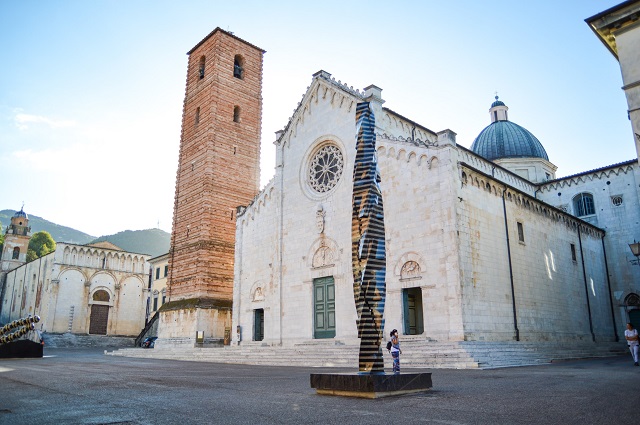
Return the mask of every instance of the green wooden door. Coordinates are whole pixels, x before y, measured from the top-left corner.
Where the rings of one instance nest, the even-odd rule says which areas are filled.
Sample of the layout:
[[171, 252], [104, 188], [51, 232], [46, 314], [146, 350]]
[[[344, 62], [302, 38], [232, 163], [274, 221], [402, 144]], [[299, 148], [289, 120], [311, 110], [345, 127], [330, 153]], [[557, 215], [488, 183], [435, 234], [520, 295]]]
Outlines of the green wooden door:
[[264, 338], [264, 309], [255, 309], [254, 312], [254, 335], [253, 341], [262, 341]]
[[403, 334], [408, 335], [410, 332], [409, 309], [409, 294], [407, 289], [402, 289], [402, 296], [403, 318]]
[[422, 297], [421, 288], [406, 288], [402, 290], [403, 314], [403, 333], [406, 335], [415, 335], [424, 333], [422, 307]]
[[314, 279], [313, 287], [314, 291], [314, 338], [331, 338], [335, 337], [335, 287], [333, 277], [325, 277], [323, 278]]

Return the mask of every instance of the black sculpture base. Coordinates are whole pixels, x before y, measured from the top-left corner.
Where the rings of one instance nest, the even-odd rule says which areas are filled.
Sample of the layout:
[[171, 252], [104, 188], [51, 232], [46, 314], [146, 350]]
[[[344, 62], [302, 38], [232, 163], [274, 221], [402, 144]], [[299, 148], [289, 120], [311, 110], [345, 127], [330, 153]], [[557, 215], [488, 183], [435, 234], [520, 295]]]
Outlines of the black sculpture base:
[[43, 358], [43, 345], [29, 340], [18, 340], [12, 342], [0, 345], [0, 358]]
[[406, 373], [398, 374], [382, 373], [378, 374], [358, 373], [338, 373], [334, 374], [311, 374], [310, 379], [311, 387], [316, 389], [317, 394], [367, 398], [377, 398], [407, 394], [426, 391], [430, 390], [432, 386], [431, 373]]

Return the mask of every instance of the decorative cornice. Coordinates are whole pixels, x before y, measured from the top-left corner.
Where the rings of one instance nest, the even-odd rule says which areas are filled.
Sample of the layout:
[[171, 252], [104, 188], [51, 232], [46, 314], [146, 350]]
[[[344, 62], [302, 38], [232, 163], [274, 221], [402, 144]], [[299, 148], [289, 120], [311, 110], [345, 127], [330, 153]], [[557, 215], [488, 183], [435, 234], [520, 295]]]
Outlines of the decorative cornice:
[[584, 20], [596, 35], [618, 60], [618, 50], [616, 40], [616, 34], [625, 29], [633, 25], [637, 25], [640, 14], [640, 3], [636, 0], [628, 0]]
[[381, 133], [377, 132], [376, 137], [380, 139], [390, 141], [407, 143], [411, 144], [415, 146], [430, 147], [438, 147], [438, 141], [422, 140], [417, 138], [398, 136], [389, 135], [385, 133]]
[[197, 44], [189, 51], [188, 50], [187, 55], [191, 54], [199, 47], [211, 37], [216, 33], [219, 32], [227, 36], [237, 40], [245, 44], [262, 52], [263, 55], [266, 51], [234, 35], [233, 32], [229, 32], [224, 30], [219, 27], [217, 27], [210, 33], [206, 36]]
[[[277, 132], [278, 137], [274, 144], [278, 145], [282, 145], [284, 141], [289, 139], [292, 133], [295, 133], [295, 125], [301, 120], [298, 119], [300, 112], [306, 110], [305, 106], [315, 97], [317, 102], [318, 97], [326, 98], [329, 88], [337, 89], [343, 93], [343, 96], [351, 97], [351, 103], [362, 101], [364, 98], [364, 92], [361, 92], [357, 89], [353, 89], [353, 86], [348, 86], [339, 80], [336, 81], [327, 71], [320, 71], [312, 75], [314, 76], [311, 84], [303, 94], [301, 99], [294, 109], [292, 114], [287, 121], [285, 128], [281, 131]], [[320, 93], [320, 86], [324, 84], [324, 91]]]
[[626, 174], [633, 171], [633, 167], [638, 164], [638, 159], [632, 160], [588, 171], [581, 173], [568, 176], [563, 178], [557, 179], [540, 184], [539, 191], [549, 191], [568, 186], [568, 187], [596, 179], [608, 178], [612, 175]]
[[460, 178], [463, 187], [470, 185], [479, 188], [499, 197], [504, 197], [505, 201], [514, 203], [518, 207], [528, 210], [556, 222], [561, 222], [575, 231], [579, 229], [583, 232], [595, 237], [603, 238], [606, 233], [604, 230], [566, 212], [545, 202], [506, 184], [472, 167], [465, 163], [460, 162]]

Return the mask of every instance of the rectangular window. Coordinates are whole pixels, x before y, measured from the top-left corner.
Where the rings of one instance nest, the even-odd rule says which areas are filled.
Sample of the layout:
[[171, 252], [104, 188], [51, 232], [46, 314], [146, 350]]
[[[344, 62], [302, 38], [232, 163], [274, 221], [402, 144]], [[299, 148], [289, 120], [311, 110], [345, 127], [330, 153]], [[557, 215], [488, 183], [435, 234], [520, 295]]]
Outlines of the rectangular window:
[[162, 300], [162, 304], [165, 304], [166, 302], [166, 295], [163, 291]]
[[576, 261], [576, 255], [575, 244], [570, 244], [571, 254], [573, 262], [574, 261]]
[[519, 222], [517, 222], [518, 236], [518, 238], [519, 242], [523, 242], [525, 241], [524, 236], [523, 224]]
[[164, 270], [164, 277], [167, 277], [168, 273], [168, 265], [165, 265]]
[[156, 268], [156, 274], [155, 279], [158, 280], [160, 276], [160, 268], [158, 268], [160, 267]]
[[157, 311], [158, 305], [158, 299], [157, 294], [155, 297], [154, 295], [153, 304], [153, 311]]

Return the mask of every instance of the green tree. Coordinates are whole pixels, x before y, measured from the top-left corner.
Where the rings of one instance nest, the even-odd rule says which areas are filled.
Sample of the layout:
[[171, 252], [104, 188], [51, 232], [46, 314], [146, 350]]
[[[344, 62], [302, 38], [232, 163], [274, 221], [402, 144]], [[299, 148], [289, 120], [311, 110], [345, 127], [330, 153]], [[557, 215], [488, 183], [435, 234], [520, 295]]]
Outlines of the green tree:
[[[52, 252], [56, 249], [56, 244], [50, 234], [46, 231], [41, 231], [33, 234], [29, 242], [27, 254], [27, 261], [31, 261]], [[32, 255], [31, 250], [33, 253]]]
[[4, 234], [2, 232], [2, 227], [0, 224], [0, 256], [1, 256], [3, 248], [4, 240]]
[[31, 249], [28, 249], [27, 252], [26, 261], [29, 262], [30, 262], [38, 258], [38, 257], [35, 251]]

